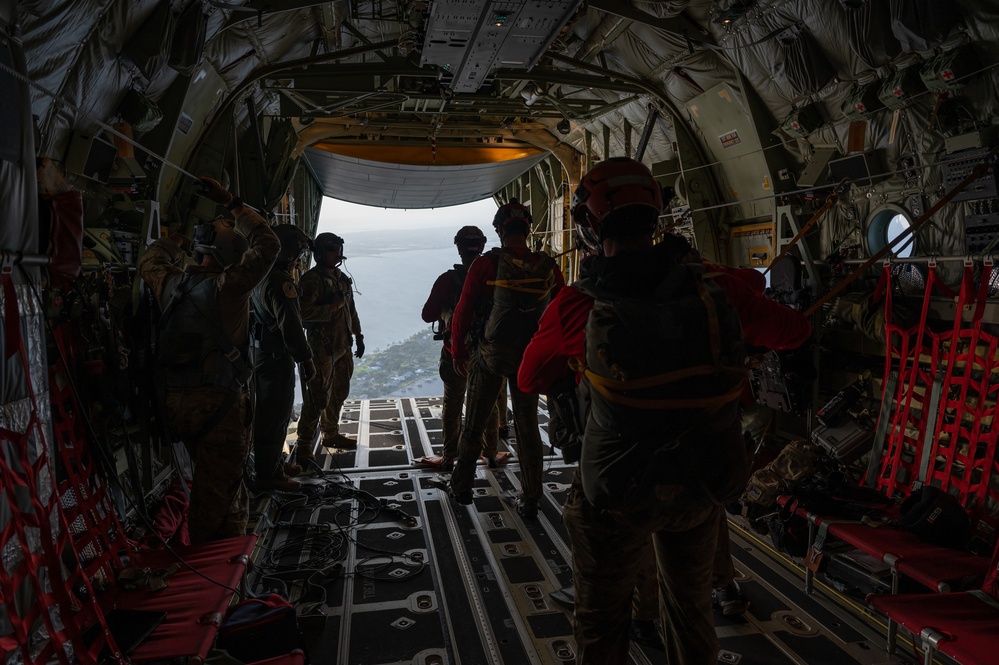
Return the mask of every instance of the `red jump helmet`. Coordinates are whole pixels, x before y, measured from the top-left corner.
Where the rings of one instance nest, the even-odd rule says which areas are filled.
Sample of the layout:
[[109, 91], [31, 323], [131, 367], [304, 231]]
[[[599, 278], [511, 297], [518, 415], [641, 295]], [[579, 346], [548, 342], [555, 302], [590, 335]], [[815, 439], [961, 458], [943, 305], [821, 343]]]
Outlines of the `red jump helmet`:
[[578, 242], [591, 251], [602, 254], [602, 242], [606, 233], [606, 220], [615, 212], [625, 207], [636, 206], [646, 207], [658, 214], [663, 208], [663, 196], [661, 187], [644, 164], [628, 157], [614, 157], [598, 163], [582, 178], [573, 196], [571, 207]]
[[533, 220], [529, 208], [521, 204], [517, 198], [511, 198], [509, 202], [499, 208], [494, 216], [493, 225], [497, 232], [502, 233], [509, 224], [513, 222], [519, 222], [524, 225], [524, 229], [525, 235], [533, 223]]

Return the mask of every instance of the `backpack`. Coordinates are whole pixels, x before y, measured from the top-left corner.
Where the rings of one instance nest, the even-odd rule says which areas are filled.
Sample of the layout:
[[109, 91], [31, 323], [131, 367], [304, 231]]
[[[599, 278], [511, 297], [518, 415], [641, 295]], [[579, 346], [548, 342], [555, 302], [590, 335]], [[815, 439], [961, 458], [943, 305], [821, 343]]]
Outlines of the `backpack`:
[[958, 498], [951, 494], [934, 486], [924, 485], [904, 500], [901, 506], [900, 524], [923, 541], [939, 546], [963, 549], [970, 539], [972, 534], [969, 516]]
[[502, 376], [510, 376], [516, 373], [528, 343], [537, 329], [540, 317], [551, 298], [551, 291], [555, 284], [554, 275], [558, 265], [546, 253], [530, 252], [522, 257], [509, 250], [494, 248], [487, 254], [496, 262], [496, 278], [486, 283], [494, 287], [491, 307], [486, 316], [479, 350], [483, 361], [490, 372]]
[[816, 468], [816, 461], [819, 455], [818, 447], [805, 440], [793, 440], [788, 443], [771, 463], [756, 471], [750, 479], [745, 491], [740, 499], [740, 503], [746, 507], [746, 518], [752, 521], [773, 510], [777, 502], [777, 497], [813, 474]]
[[631, 504], [652, 492], [651, 485], [678, 483], [706, 493], [711, 500], [720, 504], [735, 498], [743, 491], [748, 474], [748, 462], [737, 416], [737, 405], [746, 383], [745, 357], [739, 316], [722, 291], [700, 265], [679, 264], [669, 268], [654, 290], [625, 296], [605, 290], [597, 278], [584, 278], [572, 286], [595, 298], [586, 326], [585, 365], [581, 386], [590, 402], [579, 470], [587, 499], [597, 507], [611, 509]]
[[272, 593], [264, 597], [247, 599], [229, 608], [219, 629], [216, 648], [226, 651], [231, 656], [245, 663], [252, 663], [275, 657], [289, 654], [296, 649], [305, 650], [304, 639], [298, 625], [295, 608], [282, 596]]
[[450, 278], [451, 287], [450, 291], [451, 297], [440, 313], [439, 319], [434, 325], [434, 340], [442, 340], [449, 345], [451, 332], [450, 328], [454, 312], [460, 299], [467, 273], [467, 267], [461, 264], [454, 264], [453, 268], [446, 273]]

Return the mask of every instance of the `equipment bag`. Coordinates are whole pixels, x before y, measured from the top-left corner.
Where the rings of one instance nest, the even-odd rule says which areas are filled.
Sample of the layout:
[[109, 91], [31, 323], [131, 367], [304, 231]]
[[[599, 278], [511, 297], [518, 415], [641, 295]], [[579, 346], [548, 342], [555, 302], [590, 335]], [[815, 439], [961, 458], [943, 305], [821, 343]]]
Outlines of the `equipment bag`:
[[488, 254], [495, 259], [497, 267], [495, 280], [486, 282], [494, 287], [492, 305], [485, 323], [480, 353], [485, 365], [492, 373], [503, 376], [509, 376], [516, 373], [528, 343], [537, 329], [540, 317], [551, 298], [551, 292], [555, 282], [554, 274], [557, 266], [552, 258], [545, 254], [533, 252], [521, 257], [509, 250], [494, 248]]
[[778, 496], [787, 492], [796, 484], [814, 473], [819, 452], [817, 447], [804, 440], [793, 440], [786, 445], [772, 462], [757, 471], [752, 475], [740, 500], [744, 508], [744, 516], [752, 522], [773, 510], [776, 505]]
[[67, 286], [80, 274], [82, 267], [82, 252], [84, 232], [83, 200], [80, 191], [71, 190], [54, 196], [38, 196], [39, 237], [43, 252], [51, 257], [48, 269], [53, 285], [59, 287]]
[[793, 557], [802, 558], [808, 553], [809, 548], [808, 541], [808, 521], [794, 512], [794, 504], [792, 503], [767, 517], [766, 522], [772, 542], [777, 550], [784, 552]]
[[[745, 355], [737, 312], [700, 265], [680, 264], [669, 269], [652, 289], [626, 297], [604, 290], [594, 278], [581, 279], [572, 286], [596, 298], [586, 326], [586, 362], [580, 387], [590, 402], [580, 467], [586, 499], [598, 507], [611, 509], [627, 505], [651, 490], [647, 483], [698, 486], [719, 503], [734, 499], [744, 488], [748, 473], [748, 462], [735, 408], [746, 384]], [[706, 432], [692, 451], [683, 438], [693, 430]], [[655, 458], [657, 473], [646, 473]], [[645, 487], [635, 486], [640, 476]], [[661, 472], [672, 479], [654, 477]]]
[[914, 491], [901, 505], [900, 523], [905, 528], [911, 531], [923, 541], [939, 546], [963, 549], [972, 536], [970, 522], [967, 512], [955, 496], [934, 486], [926, 485]]
[[271, 594], [262, 598], [251, 598], [231, 607], [219, 629], [216, 647], [226, 651], [233, 657], [245, 663], [252, 663], [291, 653], [295, 649], [305, 650], [304, 640], [298, 626], [294, 607], [284, 598], [277, 594]]

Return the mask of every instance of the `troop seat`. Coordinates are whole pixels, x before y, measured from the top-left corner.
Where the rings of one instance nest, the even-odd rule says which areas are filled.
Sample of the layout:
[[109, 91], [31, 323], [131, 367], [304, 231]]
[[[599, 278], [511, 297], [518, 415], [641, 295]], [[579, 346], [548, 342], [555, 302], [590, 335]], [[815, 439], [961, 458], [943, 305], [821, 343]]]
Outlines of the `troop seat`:
[[257, 535], [252, 535], [229, 538], [176, 549], [175, 554], [164, 549], [143, 553], [133, 566], [155, 572], [179, 564], [181, 568], [164, 578], [167, 587], [157, 590], [143, 589], [129, 590], [116, 585], [101, 596], [100, 605], [105, 614], [114, 609], [136, 609], [165, 612], [165, 619], [131, 652], [131, 662], [144, 663], [179, 660], [194, 665], [205, 661], [234, 592], [238, 589], [257, 541]]
[[[867, 598], [872, 607], [903, 627], [922, 643], [925, 665], [932, 665], [934, 651], [944, 654], [962, 665], [990, 665], [995, 664], [999, 648], [999, 602], [982, 592], [959, 592], [953, 593], [886, 595], [873, 595]], [[890, 652], [893, 645], [889, 644]]]
[[[794, 513], [808, 521], [808, 535], [805, 574], [805, 593], [812, 593], [814, 576], [827, 536], [837, 538], [880, 560], [889, 566], [892, 575], [891, 594], [883, 598], [906, 598], [912, 595], [898, 596], [900, 575], [904, 575], [934, 592], [928, 597], [941, 599], [956, 586], [965, 588], [984, 578], [990, 559], [967, 552], [926, 543], [910, 532], [885, 525], [874, 525], [853, 520], [844, 520], [814, 513], [799, 505], [791, 503], [792, 496], [780, 496], [777, 503], [789, 509], [793, 506]], [[889, 612], [884, 612], [888, 618], [886, 639], [889, 653], [894, 653], [897, 627], [895, 616]]]
[[[910, 532], [886, 526], [876, 527], [861, 523], [836, 522], [828, 525], [828, 534], [844, 541], [879, 559], [890, 566], [893, 572], [907, 577], [938, 593], [948, 593], [958, 583], [963, 587], [982, 577], [988, 565], [988, 558], [967, 552], [926, 543]], [[814, 517], [816, 527], [822, 526], [822, 517]]]
[[[999, 542], [992, 555], [985, 581], [980, 589], [954, 593], [893, 595], [873, 594], [867, 597], [871, 607], [889, 617], [889, 622], [899, 624], [912, 634], [914, 640], [919, 640], [924, 648], [924, 665], [931, 665], [935, 651], [946, 655], [962, 665], [990, 665], [996, 662], [999, 651], [999, 606], [997, 580], [999, 573]], [[889, 634], [889, 651], [893, 651], [895, 634]]]
[[[826, 537], [830, 536], [842, 540], [887, 564], [893, 574], [893, 593], [898, 591], [898, 575], [903, 575], [938, 593], [946, 593], [957, 587], [965, 587], [980, 581], [988, 567], [990, 559], [967, 552], [926, 543], [910, 532], [888, 526], [875, 526], [863, 522], [846, 520], [816, 514], [797, 504], [794, 508], [794, 513], [807, 520], [809, 526], [808, 539], [808, 556], [812, 557], [821, 552]], [[813, 569], [806, 566], [805, 590], [808, 594], [812, 591]], [[783, 495], [777, 499], [780, 505], [787, 507], [792, 497]]]

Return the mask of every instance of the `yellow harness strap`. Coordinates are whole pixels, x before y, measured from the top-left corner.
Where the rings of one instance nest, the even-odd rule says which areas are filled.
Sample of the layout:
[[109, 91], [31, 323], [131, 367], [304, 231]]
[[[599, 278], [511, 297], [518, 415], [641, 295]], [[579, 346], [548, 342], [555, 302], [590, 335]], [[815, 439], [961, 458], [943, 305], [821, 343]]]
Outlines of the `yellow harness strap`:
[[[594, 389], [611, 402], [636, 408], [649, 409], [704, 408], [712, 409], [720, 407], [743, 393], [747, 370], [741, 368], [708, 366], [704, 365], [629, 381], [620, 381], [599, 375], [586, 368], [580, 359], [573, 357], [568, 360], [569, 368], [576, 372], [584, 374]], [[619, 393], [654, 387], [686, 378], [709, 375], [715, 373], [723, 373], [741, 378], [732, 389], [721, 395], [703, 398], [683, 398], [654, 400], [630, 397]]]
[[551, 288], [540, 289], [527, 286], [529, 284], [543, 283], [548, 280], [540, 278], [526, 278], [524, 279], [500, 280], [487, 280], [486, 284], [492, 286], [503, 288], [514, 291], [537, 294], [541, 296], [545, 296], [550, 292]]
[[[583, 373], [595, 390], [611, 402], [638, 409], [704, 409], [715, 410], [739, 397], [745, 389], [746, 369], [721, 365], [721, 334], [715, 301], [702, 281], [696, 285], [698, 294], [704, 305], [707, 318], [709, 343], [714, 364], [696, 366], [639, 379], [622, 381], [602, 376], [591, 371], [577, 358], [569, 358], [568, 365], [574, 371]], [[646, 399], [631, 397], [620, 393], [656, 387], [692, 377], [705, 376], [712, 374], [726, 374], [740, 378], [733, 388], [720, 395], [701, 398]], [[704, 278], [715, 277], [721, 273], [705, 273]]]
[[594, 389], [611, 402], [634, 408], [653, 410], [662, 409], [702, 409], [715, 410], [736, 399], [743, 393], [745, 382], [745, 370], [724, 367], [722, 368], [710, 368], [714, 371], [741, 375], [740, 380], [728, 391], [719, 395], [702, 398], [646, 399], [631, 397], [617, 393], [614, 389], [623, 390], [622, 386], [645, 382], [649, 378], [657, 379], [660, 377], [652, 377], [634, 382], [623, 382], [611, 380], [596, 374], [589, 370], [584, 370], [584, 374]]

